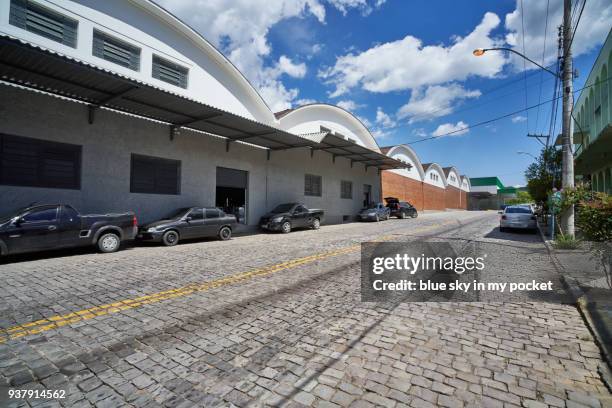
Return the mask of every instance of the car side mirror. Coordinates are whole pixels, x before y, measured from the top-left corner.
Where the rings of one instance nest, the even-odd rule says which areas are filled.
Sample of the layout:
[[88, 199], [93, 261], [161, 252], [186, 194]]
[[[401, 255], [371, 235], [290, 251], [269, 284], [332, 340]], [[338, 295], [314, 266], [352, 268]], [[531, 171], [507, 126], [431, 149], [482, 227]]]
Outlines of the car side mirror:
[[13, 223], [15, 226], [19, 226], [25, 222], [24, 218], [22, 217], [17, 217], [13, 222]]
[[498, 211], [498, 214], [503, 214], [503, 211]]
[[189, 216], [184, 219], [188, 222], [192, 221], [193, 218], [190, 216]]

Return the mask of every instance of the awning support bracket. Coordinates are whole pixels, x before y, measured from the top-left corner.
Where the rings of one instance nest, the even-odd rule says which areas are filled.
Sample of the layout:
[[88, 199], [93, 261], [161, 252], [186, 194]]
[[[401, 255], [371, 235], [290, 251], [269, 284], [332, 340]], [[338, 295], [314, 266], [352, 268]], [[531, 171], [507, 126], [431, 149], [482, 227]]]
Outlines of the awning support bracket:
[[271, 151], [269, 148], [267, 151], [267, 160], [269, 161], [271, 157]]
[[226, 139], [226, 152], [229, 152], [230, 150], [230, 145], [232, 142], [232, 140], [230, 139]]

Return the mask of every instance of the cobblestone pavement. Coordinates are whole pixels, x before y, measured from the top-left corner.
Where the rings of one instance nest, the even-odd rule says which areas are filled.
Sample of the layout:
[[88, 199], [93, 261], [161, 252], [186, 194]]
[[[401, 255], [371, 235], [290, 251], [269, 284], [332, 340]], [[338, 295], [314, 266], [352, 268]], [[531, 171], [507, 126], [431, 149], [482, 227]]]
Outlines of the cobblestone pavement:
[[5, 390], [0, 397], [0, 406], [54, 406], [143, 407], [238, 406], [391, 407], [476, 406], [499, 407], [610, 407], [610, 394], [599, 379], [600, 352], [574, 306], [529, 302], [497, 303], [421, 303], [377, 304], [360, 302], [359, 242], [379, 238], [405, 242], [431, 236], [480, 240], [497, 272], [513, 279], [554, 277], [555, 271], [537, 235], [497, 233], [495, 213], [450, 212], [425, 214], [414, 220], [392, 220], [375, 224], [348, 224], [294, 232], [288, 235], [267, 234], [239, 237], [227, 242], [194, 242], [167, 249], [155, 246], [137, 247], [106, 255], [83, 252], [65, 252], [34, 258], [15, 258], [0, 266], [0, 325], [5, 341], [0, 346], [0, 386], [16, 389], [66, 389], [66, 398], [57, 400], [7, 400]]

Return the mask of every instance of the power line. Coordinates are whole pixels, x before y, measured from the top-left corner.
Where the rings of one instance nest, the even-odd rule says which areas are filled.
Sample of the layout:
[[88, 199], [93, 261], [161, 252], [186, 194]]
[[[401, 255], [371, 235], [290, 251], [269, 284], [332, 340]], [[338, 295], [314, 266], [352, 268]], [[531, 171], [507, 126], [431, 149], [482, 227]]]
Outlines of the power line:
[[[552, 99], [548, 100], [535, 105], [530, 106], [495, 118], [484, 121], [449, 132], [443, 134], [422, 139], [411, 142], [405, 144], [413, 144], [423, 142], [429, 140], [435, 139], [446, 136], [465, 131], [466, 130], [481, 126], [506, 118], [513, 116], [519, 113], [521, 113], [545, 104], [550, 103], [562, 97], [562, 95]], [[609, 81], [612, 77], [608, 77], [608, 78], [574, 91], [573, 93], [576, 93], [588, 88], [601, 84], [601, 83]]]
[[[524, 11], [523, 0], [520, 0], [521, 10], [521, 18], [522, 40], [522, 52], [525, 56], [525, 42], [524, 19]], [[528, 104], [528, 94], [526, 70], [526, 61], [523, 57], [523, 73], [524, 79], [525, 101], [525, 108]], [[529, 131], [529, 116], [527, 113], [526, 118], [526, 124], [527, 134]]]
[[573, 40], [577, 30], [579, 24], [586, 4], [586, 0], [583, 0], [582, 6], [579, 13], [576, 23], [571, 36], [570, 38], [570, 42], [569, 46], [570, 48], [573, 43]]
[[[545, 65], [544, 64], [546, 49], [547, 32], [549, 13], [549, 6], [550, 0], [547, 0], [546, 16], [545, 20], [544, 37], [543, 45], [542, 60], [541, 65]], [[544, 71], [540, 70], [540, 81], [539, 88], [538, 103], [540, 103], [542, 94], [543, 75]], [[535, 129], [537, 133], [538, 128], [539, 118], [540, 107], [537, 108], [536, 115]]]

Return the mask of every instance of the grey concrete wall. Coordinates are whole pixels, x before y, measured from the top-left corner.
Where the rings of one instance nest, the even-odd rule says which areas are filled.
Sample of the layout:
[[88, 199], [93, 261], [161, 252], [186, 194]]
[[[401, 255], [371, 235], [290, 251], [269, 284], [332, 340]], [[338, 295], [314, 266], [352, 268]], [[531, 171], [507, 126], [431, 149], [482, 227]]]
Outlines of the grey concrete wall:
[[[151, 221], [179, 207], [196, 205], [215, 206], [216, 167], [220, 166], [249, 171], [248, 212], [248, 224], [256, 225], [261, 215], [279, 203], [291, 201], [303, 201], [307, 206], [325, 209], [327, 223], [341, 222], [343, 215], [354, 216], [362, 206], [364, 184], [372, 185], [374, 200], [380, 200], [380, 178], [376, 169], [371, 168], [366, 172], [363, 165], [355, 164], [352, 169], [348, 160], [339, 157], [334, 164], [331, 155], [318, 150], [311, 159], [309, 150], [303, 149], [272, 152], [269, 162], [265, 150], [237, 143], [231, 145], [230, 152], [225, 152], [225, 140], [181, 129], [181, 135], [170, 141], [168, 126], [110, 111], [97, 110], [94, 124], [88, 124], [87, 106], [46, 95], [0, 85], [2, 94], [0, 102], [0, 132], [15, 135], [82, 145], [82, 190], [49, 189], [0, 185], [0, 210], [4, 213], [33, 202], [45, 203], [68, 202], [84, 213], [134, 210], [141, 222]], [[166, 195], [130, 193], [130, 158], [132, 153], [181, 160], [181, 195]], [[306, 173], [320, 175], [323, 179], [323, 197], [304, 197], [304, 177]], [[340, 199], [340, 180], [353, 181], [353, 200]]]

